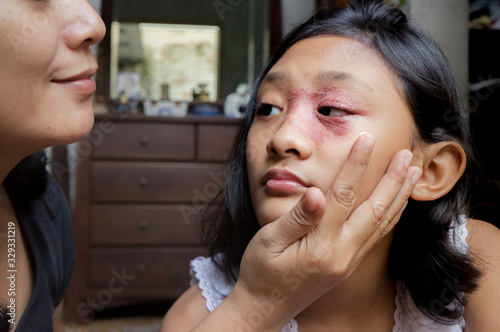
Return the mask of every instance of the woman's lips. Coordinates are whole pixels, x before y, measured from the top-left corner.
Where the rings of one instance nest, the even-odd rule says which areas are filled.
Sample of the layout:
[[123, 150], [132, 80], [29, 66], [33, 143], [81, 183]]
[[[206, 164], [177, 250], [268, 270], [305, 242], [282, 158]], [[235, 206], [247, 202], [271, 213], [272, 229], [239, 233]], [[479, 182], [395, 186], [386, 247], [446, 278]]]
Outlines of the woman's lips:
[[95, 76], [96, 69], [88, 69], [79, 74], [67, 78], [53, 79], [52, 82], [62, 86], [66, 88], [71, 89], [79, 94], [85, 95], [89, 95], [93, 94], [96, 90], [96, 84], [93, 78], [94, 74]]
[[52, 81], [55, 83], [63, 86], [66, 88], [71, 89], [78, 93], [79, 94], [85, 95], [89, 95], [93, 94], [96, 90], [96, 85], [95, 81], [91, 78], [83, 78], [81, 79], [74, 80], [56, 81]]
[[267, 190], [276, 191], [290, 191], [303, 189], [308, 187], [302, 179], [298, 176], [291, 172], [287, 170], [281, 169], [271, 169], [266, 173], [262, 179], [262, 183], [266, 188]]

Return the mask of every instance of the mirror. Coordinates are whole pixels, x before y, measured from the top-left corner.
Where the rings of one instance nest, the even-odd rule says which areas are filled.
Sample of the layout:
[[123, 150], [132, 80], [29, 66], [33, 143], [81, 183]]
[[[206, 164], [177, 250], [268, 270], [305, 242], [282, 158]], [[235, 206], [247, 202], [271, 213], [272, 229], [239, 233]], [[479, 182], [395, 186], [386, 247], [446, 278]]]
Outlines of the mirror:
[[131, 99], [189, 101], [216, 101], [218, 96], [219, 53], [220, 27], [214, 26], [146, 23], [125, 23], [113, 22], [111, 29], [111, 59], [110, 94], [112, 99], [122, 97]]
[[273, 36], [273, 24], [270, 20], [274, 6], [271, 0], [186, 0], [182, 1], [168, 0], [150, 0], [146, 1], [130, 0], [103, 0], [103, 16], [109, 32], [101, 44], [99, 53], [100, 69], [97, 96], [97, 102], [116, 100], [122, 92], [144, 99], [149, 98], [156, 100], [166, 97], [176, 101], [182, 100], [190, 102], [194, 100], [222, 103], [242, 83], [252, 86], [255, 76], [268, 59]]

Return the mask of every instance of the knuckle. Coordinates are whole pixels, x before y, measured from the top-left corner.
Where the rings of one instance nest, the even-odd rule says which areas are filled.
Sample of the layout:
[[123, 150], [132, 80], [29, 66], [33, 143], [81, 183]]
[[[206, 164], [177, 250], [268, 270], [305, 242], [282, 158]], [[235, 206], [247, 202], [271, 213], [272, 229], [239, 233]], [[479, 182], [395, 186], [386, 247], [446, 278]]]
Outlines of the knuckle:
[[379, 241], [380, 241], [393, 229], [396, 224], [395, 220], [393, 218], [392, 220], [388, 220], [387, 222], [382, 229], [379, 235]]
[[335, 279], [347, 275], [351, 269], [351, 263], [353, 259], [352, 255], [346, 253], [341, 256], [331, 254], [332, 248], [322, 247], [326, 250], [315, 250], [308, 256], [306, 261], [303, 262], [305, 271], [310, 275], [320, 275], [327, 279]]
[[400, 173], [392, 177], [393, 182], [400, 186], [403, 186], [406, 180], [406, 173]]
[[323, 252], [320, 250], [315, 250], [307, 256], [307, 260], [303, 261], [304, 268], [308, 273], [312, 274], [316, 274], [320, 273], [325, 270], [329, 262], [329, 260], [325, 252]]
[[257, 237], [256, 235], [253, 239], [257, 244], [258, 242], [258, 247], [265, 248], [272, 248], [276, 241], [277, 240], [273, 237], [269, 236], [264, 232], [260, 232]]
[[338, 261], [334, 264], [331, 265], [328, 274], [331, 277], [337, 277], [346, 275], [349, 271], [350, 261], [346, 259], [345, 259]]
[[386, 205], [381, 202], [376, 202], [370, 205], [370, 216], [371, 216], [374, 223], [374, 226], [378, 226], [382, 221], [385, 216], [386, 216], [388, 209]]
[[309, 225], [310, 223], [307, 215], [303, 213], [303, 211], [299, 209], [293, 209], [290, 215], [290, 221], [292, 226], [299, 228], [305, 227]]
[[345, 207], [348, 207], [352, 205], [356, 199], [357, 193], [356, 189], [353, 187], [344, 187], [337, 189], [334, 193], [335, 200], [341, 205]]

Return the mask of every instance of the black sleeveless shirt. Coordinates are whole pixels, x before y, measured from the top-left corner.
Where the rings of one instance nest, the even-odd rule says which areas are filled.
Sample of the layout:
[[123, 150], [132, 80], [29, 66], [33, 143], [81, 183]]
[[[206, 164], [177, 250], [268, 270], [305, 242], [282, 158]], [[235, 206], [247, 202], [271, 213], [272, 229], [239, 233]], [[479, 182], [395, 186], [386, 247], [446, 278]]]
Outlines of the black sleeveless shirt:
[[8, 192], [18, 220], [18, 225], [25, 237], [25, 242], [32, 259], [34, 278], [32, 295], [21, 318], [16, 317], [16, 332], [48, 332], [53, 331], [53, 318], [54, 310], [64, 296], [72, 275], [75, 255], [72, 226], [70, 212], [66, 198], [58, 183], [48, 174], [46, 187], [41, 197], [35, 200], [26, 200], [25, 195], [16, 195], [16, 191]]

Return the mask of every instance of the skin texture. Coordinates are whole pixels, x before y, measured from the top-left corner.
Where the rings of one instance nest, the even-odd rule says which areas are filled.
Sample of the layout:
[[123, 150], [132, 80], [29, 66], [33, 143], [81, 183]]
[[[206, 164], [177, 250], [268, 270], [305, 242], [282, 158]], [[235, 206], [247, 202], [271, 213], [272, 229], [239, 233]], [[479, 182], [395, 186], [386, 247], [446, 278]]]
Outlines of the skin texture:
[[[93, 116], [91, 99], [93, 92], [91, 78], [98, 65], [89, 47], [103, 39], [105, 28], [102, 20], [85, 0], [47, 0], [43, 1], [27, 0], [5, 0], [0, 2], [0, 30], [3, 36], [0, 41], [0, 126], [0, 151], [2, 155], [0, 179], [5, 177], [7, 171], [25, 156], [48, 146], [71, 143], [79, 140], [87, 134], [93, 123]], [[60, 82], [81, 74], [88, 79], [64, 83]]]
[[[288, 320], [295, 317], [301, 332], [344, 331], [391, 331], [394, 325], [395, 283], [388, 272], [388, 257], [394, 226], [398, 221], [410, 195], [417, 200], [430, 201], [447, 194], [464, 172], [466, 162], [463, 147], [453, 142], [422, 144], [415, 135], [415, 127], [399, 88], [399, 81], [372, 50], [357, 41], [340, 37], [325, 36], [306, 39], [294, 44], [272, 68], [258, 91], [256, 113], [247, 140], [247, 165], [251, 199], [258, 221], [262, 227], [250, 242], [243, 256], [238, 280], [229, 296], [210, 314], [206, 308], [204, 299], [197, 285], [193, 286], [168, 310], [160, 331], [280, 331]], [[470, 219], [468, 243], [472, 252], [488, 259], [479, 291], [471, 295], [466, 309], [467, 331], [494, 331], [500, 328], [494, 312], [498, 308], [500, 273], [500, 231], [482, 222]]]
[[[385, 172], [393, 156], [401, 149], [411, 149], [413, 140], [413, 121], [404, 101], [399, 94], [393, 75], [370, 49], [362, 44], [345, 38], [317, 37], [298, 42], [281, 58], [268, 75], [277, 77], [270, 81], [266, 80], [258, 92], [257, 103], [272, 105], [278, 114], [267, 116], [257, 113], [249, 133], [247, 142], [249, 149], [247, 159], [250, 189], [253, 205], [260, 224], [264, 225], [282, 215], [293, 207], [308, 187], [317, 187], [325, 194], [332, 185], [354, 142], [362, 132], [369, 132], [376, 137], [377, 143], [358, 194], [358, 204], [366, 199]], [[272, 190], [261, 181], [269, 169], [288, 170], [301, 179], [304, 185], [291, 190]], [[317, 111], [328, 107], [339, 108], [326, 116]]]
[[[3, 36], [0, 41], [0, 183], [20, 160], [30, 154], [49, 146], [68, 144], [80, 140], [89, 132], [93, 123], [92, 94], [95, 90], [95, 82], [91, 79], [97, 69], [97, 64], [90, 47], [104, 38], [105, 30], [104, 24], [99, 16], [85, 0], [1, 0], [0, 5], [0, 30]], [[16, 281], [16, 321], [19, 321], [30, 298], [35, 276], [27, 244], [24, 241], [21, 228], [16, 227], [16, 267], [22, 272]], [[12, 221], [18, 224], [10, 201], [3, 187], [0, 187], [0, 234], [7, 234], [7, 222]], [[0, 272], [0, 299], [8, 299], [6, 279], [6, 268]], [[7, 241], [0, 241], [0, 266], [6, 266]], [[54, 325], [60, 328], [61, 306], [56, 312]]]

